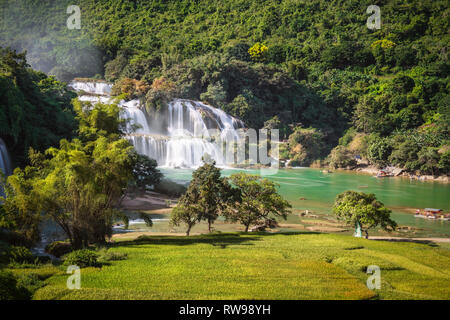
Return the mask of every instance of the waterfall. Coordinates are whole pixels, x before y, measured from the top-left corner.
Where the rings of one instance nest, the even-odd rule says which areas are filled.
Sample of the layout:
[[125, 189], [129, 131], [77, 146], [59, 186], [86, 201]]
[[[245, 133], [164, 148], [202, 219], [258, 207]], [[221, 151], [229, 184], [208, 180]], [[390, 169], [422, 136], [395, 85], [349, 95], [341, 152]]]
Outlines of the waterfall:
[[[197, 101], [176, 99], [150, 117], [144, 110], [139, 100], [121, 101], [118, 105], [123, 108], [122, 117], [129, 120], [127, 131], [129, 132], [127, 138], [133, 145], [138, 153], [145, 155], [157, 161], [159, 166], [172, 167], [195, 168], [202, 164], [201, 158], [207, 153], [220, 166], [226, 166], [222, 142], [227, 139], [239, 140], [237, 129], [245, 127], [241, 121], [232, 117], [221, 110]], [[84, 92], [91, 95], [79, 97], [81, 101], [95, 102], [99, 101], [104, 103], [110, 101], [111, 86], [104, 83], [86, 83], [74, 81], [69, 85], [76, 90]]]
[[104, 82], [92, 82], [76, 81], [77, 80], [70, 82], [69, 87], [79, 92], [81, 91], [93, 95], [110, 95], [111, 93], [112, 86], [111, 85]]
[[[6, 145], [2, 139], [0, 137], [0, 170], [4, 175], [8, 176], [12, 174], [12, 168], [10, 159], [8, 151], [6, 147]], [[0, 197], [5, 195], [4, 194], [3, 189], [0, 184]]]
[[[219, 142], [229, 137], [239, 139], [236, 129], [243, 127], [243, 123], [220, 110], [196, 101], [178, 99], [169, 103], [166, 110], [160, 111], [164, 114], [160, 118], [164, 125], [155, 130], [152, 121], [147, 118], [138, 101], [134, 100], [127, 103], [120, 103], [124, 108], [124, 118], [130, 119], [132, 123], [141, 127], [128, 136], [138, 153], [146, 155], [156, 160], [159, 166], [172, 167], [195, 168], [202, 164], [202, 157], [207, 153], [220, 166], [226, 165], [224, 153]], [[218, 136], [211, 137], [211, 129], [217, 130]]]

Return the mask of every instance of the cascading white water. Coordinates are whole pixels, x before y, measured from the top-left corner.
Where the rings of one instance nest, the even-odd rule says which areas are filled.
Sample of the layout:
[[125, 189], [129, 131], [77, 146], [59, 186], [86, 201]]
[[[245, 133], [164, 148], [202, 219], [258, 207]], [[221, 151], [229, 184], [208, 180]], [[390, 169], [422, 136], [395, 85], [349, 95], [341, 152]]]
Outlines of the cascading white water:
[[[228, 137], [239, 139], [236, 129], [244, 127], [242, 122], [228, 115], [223, 111], [204, 104], [200, 102], [179, 99], [169, 103], [165, 114], [162, 118], [166, 124], [155, 131], [149, 124], [149, 120], [141, 109], [138, 101], [133, 101], [120, 105], [124, 106], [124, 117], [131, 120], [135, 124], [141, 127], [128, 137], [139, 154], [144, 154], [156, 160], [160, 166], [194, 168], [201, 165], [203, 155], [208, 154], [220, 166], [225, 165], [224, 153], [218, 141], [224, 140]], [[211, 129], [217, 130], [218, 136], [211, 137]]]
[[[2, 139], [0, 137], [0, 171], [6, 176], [8, 176], [12, 174], [12, 167], [11, 162], [8, 151], [6, 145]], [[3, 189], [1, 185], [0, 186], [0, 197], [4, 195]]]
[[110, 84], [103, 82], [93, 82], [75, 81], [77, 80], [70, 82], [69, 87], [73, 88], [76, 91], [82, 91], [92, 95], [110, 95], [111, 93], [112, 86]]
[[[167, 108], [159, 111], [157, 117], [150, 119], [143, 110], [139, 100], [122, 101], [118, 104], [123, 108], [122, 118], [129, 120], [128, 130], [130, 133], [127, 137], [133, 145], [138, 153], [146, 155], [156, 160], [159, 166], [195, 168], [202, 164], [202, 157], [207, 153], [220, 167], [226, 164], [222, 147], [220, 141], [232, 139], [239, 140], [239, 136], [236, 130], [244, 127], [241, 121], [228, 115], [223, 111], [196, 101], [177, 99], [168, 104]], [[101, 95], [96, 97], [88, 96], [81, 96], [80, 100], [84, 101], [95, 102], [99, 101], [104, 103], [109, 101], [108, 95], [112, 89], [100, 88], [89, 83], [72, 82], [71, 87], [78, 91], [82, 90], [88, 94]], [[211, 129], [216, 130], [217, 134], [211, 135]]]

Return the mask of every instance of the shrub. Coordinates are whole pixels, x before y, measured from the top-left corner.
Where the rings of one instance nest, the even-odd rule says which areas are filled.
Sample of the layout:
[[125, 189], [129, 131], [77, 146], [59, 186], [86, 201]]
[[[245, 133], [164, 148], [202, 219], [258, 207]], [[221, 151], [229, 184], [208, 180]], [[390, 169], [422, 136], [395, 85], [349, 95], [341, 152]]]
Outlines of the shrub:
[[31, 299], [34, 292], [40, 288], [44, 286], [44, 282], [41, 280], [37, 274], [24, 274], [17, 277], [17, 287], [20, 291], [23, 299]]
[[72, 247], [70, 243], [67, 242], [55, 241], [46, 246], [45, 251], [46, 252], [58, 258], [72, 251]]
[[17, 280], [12, 273], [0, 269], [0, 300], [22, 300], [30, 298], [30, 293], [25, 290], [21, 287], [18, 286]]
[[301, 62], [297, 61], [290, 61], [287, 65], [287, 70], [289, 75], [294, 79], [298, 81], [305, 80], [307, 79], [307, 70], [305, 67]]
[[243, 61], [251, 61], [248, 51], [250, 48], [249, 44], [243, 43], [235, 43], [237, 44], [232, 44], [227, 47], [226, 47], [225, 51], [230, 57]]
[[21, 264], [32, 263], [36, 260], [29, 249], [25, 247], [16, 246], [12, 246], [10, 251], [9, 254], [10, 258], [10, 262], [13, 263]]
[[90, 267], [95, 267], [99, 266], [98, 259], [98, 254], [90, 250], [86, 249], [81, 249], [83, 250], [77, 250], [67, 254], [64, 260], [64, 264], [67, 265], [75, 265], [81, 268]]
[[9, 261], [9, 254], [11, 247], [6, 242], [0, 241], [0, 264], [7, 264]]

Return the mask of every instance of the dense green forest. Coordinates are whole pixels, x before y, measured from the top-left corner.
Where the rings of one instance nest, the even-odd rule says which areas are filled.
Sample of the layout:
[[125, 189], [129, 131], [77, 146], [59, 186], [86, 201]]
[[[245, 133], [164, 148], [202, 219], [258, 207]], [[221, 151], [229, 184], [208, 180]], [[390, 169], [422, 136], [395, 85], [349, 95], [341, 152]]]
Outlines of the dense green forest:
[[24, 54], [18, 54], [0, 47], [0, 137], [4, 139], [17, 165], [23, 165], [26, 161], [30, 147], [41, 151], [59, 144], [60, 139], [72, 137], [75, 132], [76, 123], [70, 100], [77, 96], [72, 92], [68, 91], [65, 84], [58, 81], [53, 77], [49, 77], [44, 73], [32, 70], [28, 65]]
[[[238, 0], [209, 1], [205, 0], [155, 1], [109, 0], [49, 1], [1, 0], [0, 45], [12, 47], [20, 52], [27, 50], [30, 64], [35, 68], [65, 81], [78, 77], [98, 77], [117, 83], [116, 91], [140, 97], [146, 102], [147, 108], [158, 108], [165, 102], [175, 97], [202, 100], [240, 118], [251, 128], [281, 128], [282, 138], [288, 141], [281, 153], [282, 157], [291, 159], [291, 165], [309, 165], [318, 159], [335, 167], [352, 166], [357, 155], [380, 167], [390, 164], [427, 174], [445, 173], [449, 171], [449, 72], [448, 49], [450, 41], [448, 21], [450, 11], [448, 1], [394, 0], [376, 1]], [[81, 30], [69, 30], [66, 26], [68, 4], [78, 4], [81, 9]], [[366, 27], [367, 7], [374, 4], [381, 8], [381, 29], [372, 31]]]

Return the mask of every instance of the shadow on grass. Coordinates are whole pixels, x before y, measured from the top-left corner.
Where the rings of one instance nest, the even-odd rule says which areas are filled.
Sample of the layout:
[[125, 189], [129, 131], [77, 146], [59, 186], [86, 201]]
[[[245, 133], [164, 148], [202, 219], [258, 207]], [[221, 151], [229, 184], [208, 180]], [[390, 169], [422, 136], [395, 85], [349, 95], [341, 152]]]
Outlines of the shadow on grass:
[[428, 240], [411, 239], [405, 238], [401, 238], [403, 239], [371, 239], [369, 240], [378, 241], [399, 242], [403, 242], [414, 243], [423, 244], [427, 245], [431, 247], [439, 247], [439, 245], [432, 241]]
[[241, 244], [246, 243], [251, 246], [251, 242], [260, 240], [260, 237], [248, 236], [243, 236], [238, 233], [234, 234], [230, 234], [214, 234], [190, 236], [141, 236], [134, 240], [124, 241], [112, 244], [113, 247], [129, 246], [149, 244], [156, 245], [173, 245], [184, 246], [198, 244], [208, 244], [219, 247], [224, 248], [230, 245]]
[[283, 236], [321, 234], [316, 232], [295, 232], [277, 233], [255, 232], [249, 233], [239, 232], [237, 233], [216, 233], [203, 235], [189, 236], [141, 236], [133, 240], [125, 240], [109, 245], [113, 247], [130, 246], [147, 244], [160, 245], [174, 245], [183, 246], [197, 244], [209, 244], [216, 247], [225, 248], [230, 245], [253, 245], [252, 242], [262, 240], [263, 237], [276, 235]]

